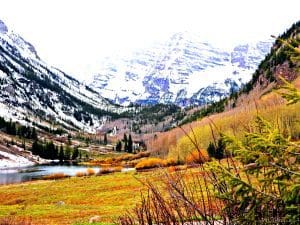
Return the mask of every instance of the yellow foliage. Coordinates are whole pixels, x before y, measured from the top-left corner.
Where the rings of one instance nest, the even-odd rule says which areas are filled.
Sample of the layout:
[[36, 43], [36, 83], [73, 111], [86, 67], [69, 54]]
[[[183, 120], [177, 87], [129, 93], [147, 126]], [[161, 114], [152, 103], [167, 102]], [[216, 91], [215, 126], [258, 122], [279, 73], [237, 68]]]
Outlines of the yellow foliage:
[[191, 152], [191, 153], [187, 155], [186, 159], [186, 163], [188, 164], [199, 163], [203, 163], [209, 161], [209, 157], [207, 151], [203, 149], [199, 150], [201, 151], [195, 150]]
[[[198, 144], [197, 148], [204, 149], [208, 147], [209, 143], [220, 138], [219, 135], [220, 132], [235, 136], [237, 138], [242, 140], [245, 132], [254, 132], [257, 128], [254, 121], [257, 115], [259, 115], [266, 119], [270, 122], [277, 125], [278, 129], [286, 135], [291, 136], [292, 139], [298, 139], [300, 136], [300, 123], [296, 121], [300, 121], [300, 103], [288, 106], [284, 105], [277, 105], [271, 102], [270, 98], [274, 100], [274, 94], [270, 92], [269, 96], [264, 97], [264, 103], [260, 103], [257, 109], [250, 107], [245, 107], [226, 112], [224, 113], [211, 116], [210, 119], [204, 118], [198, 126], [193, 127], [193, 132], [188, 132], [189, 136]], [[186, 158], [196, 147], [187, 136], [183, 136], [177, 140], [177, 144], [169, 148], [168, 157], [174, 158], [183, 162]], [[193, 139], [195, 135], [196, 140]]]
[[121, 172], [123, 168], [124, 167], [118, 166], [114, 167], [112, 169], [113, 172]]
[[155, 158], [146, 158], [137, 163], [135, 167], [137, 170], [142, 169], [146, 169], [160, 167], [174, 166], [177, 165], [177, 161], [172, 158], [165, 159]]
[[172, 173], [178, 170], [177, 169], [175, 166], [170, 166], [169, 168], [168, 166], [168, 172], [170, 173]]
[[159, 158], [149, 158], [142, 160], [134, 167], [138, 170], [139, 169], [146, 169], [151, 168], [160, 167], [164, 166], [164, 160], [163, 160]]
[[88, 168], [86, 172], [87, 175], [90, 176], [95, 175], [95, 170], [91, 168]]

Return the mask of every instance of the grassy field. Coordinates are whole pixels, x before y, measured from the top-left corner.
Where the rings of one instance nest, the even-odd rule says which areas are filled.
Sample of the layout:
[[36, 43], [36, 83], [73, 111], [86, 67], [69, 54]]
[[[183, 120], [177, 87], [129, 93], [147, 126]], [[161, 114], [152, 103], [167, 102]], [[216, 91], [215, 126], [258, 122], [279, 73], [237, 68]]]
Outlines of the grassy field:
[[140, 198], [140, 192], [144, 186], [134, 177], [140, 178], [150, 176], [152, 173], [133, 174], [135, 173], [116, 173], [111, 175], [84, 177], [80, 178], [76, 177], [53, 181], [39, 181], [12, 185], [0, 186], [0, 219], [4, 217], [11, 217], [17, 220], [24, 218], [31, 218], [33, 224], [43, 225], [54, 224], [62, 225], [65, 224], [88, 224], [89, 218], [96, 215], [100, 215], [102, 224], [109, 224], [114, 221], [117, 217], [123, 214], [128, 210], [134, 207]]

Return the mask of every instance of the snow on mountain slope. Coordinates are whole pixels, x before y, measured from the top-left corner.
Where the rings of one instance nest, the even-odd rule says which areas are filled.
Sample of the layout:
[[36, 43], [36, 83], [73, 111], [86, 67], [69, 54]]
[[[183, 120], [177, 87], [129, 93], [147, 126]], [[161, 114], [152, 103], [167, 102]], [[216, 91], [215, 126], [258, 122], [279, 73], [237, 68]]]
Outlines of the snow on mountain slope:
[[110, 99], [116, 103], [125, 105], [131, 102], [145, 104], [158, 103], [174, 103], [181, 106], [196, 105], [201, 105], [211, 101], [215, 101], [229, 95], [232, 91], [236, 91], [244, 84], [251, 79], [252, 74], [255, 70], [260, 62], [269, 51], [272, 44], [270, 41], [239, 45], [230, 50], [225, 50], [215, 47], [210, 44], [201, 41], [201, 37], [187, 33], [176, 33], [165, 43], [156, 44], [153, 48], [143, 50], [136, 52], [131, 56], [126, 58], [114, 58], [104, 61], [100, 67], [99, 71], [94, 77], [90, 85], [103, 96]]
[[91, 129], [98, 126], [102, 119], [107, 116], [114, 116], [116, 113], [124, 111], [124, 108], [119, 107], [102, 97], [95, 91], [59, 70], [48, 65], [40, 59], [34, 47], [20, 36], [12, 31], [0, 20], [0, 116], [2, 116], [23, 122], [30, 117], [39, 117], [52, 123], [59, 123], [71, 128]]

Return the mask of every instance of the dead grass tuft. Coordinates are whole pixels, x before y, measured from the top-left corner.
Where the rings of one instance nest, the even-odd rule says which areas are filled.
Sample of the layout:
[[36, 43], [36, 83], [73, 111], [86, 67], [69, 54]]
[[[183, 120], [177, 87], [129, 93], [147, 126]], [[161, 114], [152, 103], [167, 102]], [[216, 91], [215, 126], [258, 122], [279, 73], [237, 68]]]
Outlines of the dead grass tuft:
[[79, 172], [81, 171], [77, 172], [76, 173], [76, 177], [80, 177], [87, 176], [87, 173], [83, 172]]
[[56, 173], [52, 174], [43, 176], [43, 179], [50, 180], [54, 180], [61, 179], [69, 177], [69, 176], [63, 173]]
[[95, 170], [91, 168], [88, 168], [86, 171], [87, 176], [91, 176], [96, 174]]
[[31, 218], [27, 218], [21, 219], [16, 220], [13, 216], [9, 216], [9, 217], [0, 218], [0, 224], [3, 225], [32, 225], [32, 221]]
[[118, 166], [116, 167], [107, 167], [101, 168], [97, 174], [98, 175], [108, 174], [116, 172], [121, 172], [123, 168], [124, 167]]

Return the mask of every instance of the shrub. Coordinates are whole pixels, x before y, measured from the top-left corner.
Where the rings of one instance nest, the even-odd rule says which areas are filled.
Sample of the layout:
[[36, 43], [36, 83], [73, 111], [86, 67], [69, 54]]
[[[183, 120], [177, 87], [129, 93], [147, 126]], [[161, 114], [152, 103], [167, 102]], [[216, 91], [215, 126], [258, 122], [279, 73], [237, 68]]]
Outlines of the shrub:
[[108, 174], [111, 173], [111, 169], [109, 168], [101, 168], [97, 174], [98, 175]]
[[203, 149], [199, 150], [201, 151], [195, 150], [191, 152], [191, 153], [187, 155], [186, 159], [186, 163], [189, 164], [201, 164], [205, 162], [209, 161], [209, 157], [207, 151]]
[[121, 172], [123, 168], [124, 167], [119, 166], [115, 167], [107, 167], [101, 168], [97, 174], [97, 175], [110, 174], [108, 173]]
[[165, 160], [164, 159], [163, 164], [165, 166], [174, 166], [178, 164], [176, 160], [172, 158], [169, 158]]
[[155, 158], [147, 158], [138, 162], [135, 166], [135, 167], [137, 170], [154, 168], [159, 167], [165, 167], [178, 165], [178, 163], [175, 159], [171, 158], [164, 160], [165, 159]]
[[114, 172], [121, 172], [123, 168], [124, 167], [118, 166], [117, 167], [113, 167], [112, 170]]
[[159, 158], [148, 158], [143, 160], [142, 160], [134, 167], [138, 170], [143, 169], [147, 169], [152, 168], [165, 166], [164, 162], [165, 161]]
[[90, 176], [95, 175], [96, 174], [94, 169], [90, 168], [88, 168], [86, 172], [87, 175]]
[[43, 179], [50, 180], [54, 180], [61, 179], [69, 177], [69, 176], [63, 173], [56, 173], [52, 174], [43, 176]]
[[127, 154], [116, 157], [112, 157], [100, 160], [96, 160], [98, 159], [92, 161], [92, 164], [97, 165], [105, 166], [118, 165], [129, 163], [131, 161], [143, 158], [148, 157], [150, 156], [150, 152], [141, 152], [137, 154]]
[[87, 175], [87, 173], [79, 171], [80, 172], [76, 172], [76, 177], [82, 177]]
[[171, 167], [168, 167], [168, 172], [170, 173], [174, 173], [172, 172], [178, 171], [177, 167], [173, 166], [169, 166]]

